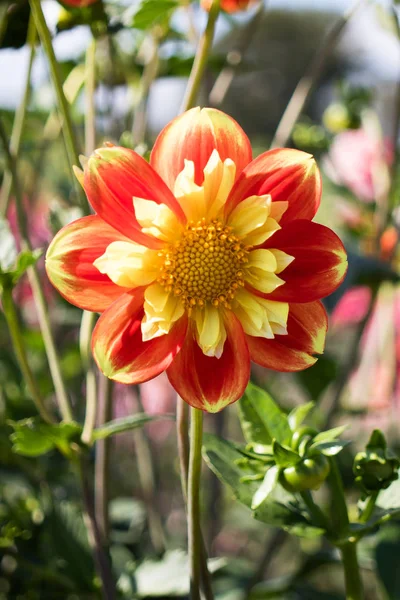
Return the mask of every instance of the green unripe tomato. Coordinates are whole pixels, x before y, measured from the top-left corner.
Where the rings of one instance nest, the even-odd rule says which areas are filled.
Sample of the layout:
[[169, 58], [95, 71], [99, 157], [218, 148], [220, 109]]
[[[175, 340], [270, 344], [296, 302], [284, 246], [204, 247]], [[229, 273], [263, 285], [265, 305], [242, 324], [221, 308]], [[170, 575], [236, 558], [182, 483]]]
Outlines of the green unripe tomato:
[[298, 450], [300, 443], [305, 436], [311, 439], [319, 432], [314, 428], [307, 426], [303, 425], [296, 430], [293, 434], [291, 442], [291, 446], [294, 450]]
[[291, 493], [309, 490], [315, 490], [319, 488], [325, 480], [330, 471], [330, 464], [328, 459], [322, 454], [318, 454], [304, 459], [295, 465], [287, 467], [281, 473], [279, 481], [284, 488]]

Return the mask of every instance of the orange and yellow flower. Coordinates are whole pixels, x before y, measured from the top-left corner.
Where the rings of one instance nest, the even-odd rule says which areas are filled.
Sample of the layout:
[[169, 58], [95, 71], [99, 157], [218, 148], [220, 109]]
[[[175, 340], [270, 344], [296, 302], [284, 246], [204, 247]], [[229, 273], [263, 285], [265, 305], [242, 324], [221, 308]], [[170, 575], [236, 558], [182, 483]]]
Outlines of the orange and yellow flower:
[[95, 215], [79, 219], [61, 230], [48, 248], [46, 266], [51, 282], [69, 302], [83, 309], [102, 313], [93, 332], [92, 345], [94, 357], [101, 371], [111, 379], [128, 384], [144, 382], [166, 370], [170, 381], [184, 400], [195, 407], [215, 413], [242, 396], [250, 375], [250, 360], [277, 371], [298, 371], [313, 365], [323, 351], [328, 319], [319, 299], [335, 290], [345, 275], [347, 261], [342, 242], [329, 228], [312, 222], [320, 201], [321, 179], [313, 156], [293, 149], [274, 149], [253, 160], [249, 139], [237, 123], [219, 110], [194, 108], [172, 121], [158, 136], [149, 163], [132, 150], [111, 146], [96, 150], [79, 174]]

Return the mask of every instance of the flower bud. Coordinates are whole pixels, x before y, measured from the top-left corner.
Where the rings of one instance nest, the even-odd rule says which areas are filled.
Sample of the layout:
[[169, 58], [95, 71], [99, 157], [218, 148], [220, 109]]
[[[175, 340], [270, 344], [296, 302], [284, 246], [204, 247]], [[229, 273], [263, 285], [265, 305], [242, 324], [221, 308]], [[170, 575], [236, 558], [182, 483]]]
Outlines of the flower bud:
[[386, 441], [383, 434], [378, 430], [374, 430], [366, 447], [366, 450], [358, 453], [355, 458], [353, 468], [354, 473], [356, 476], [356, 481], [367, 495], [389, 487], [391, 483], [398, 478], [398, 471], [400, 464], [399, 460], [391, 451], [387, 449]]
[[[257, 0], [221, 0], [220, 5], [221, 9], [228, 13], [233, 13], [241, 11], [248, 9], [251, 5], [255, 4]], [[204, 10], [209, 11], [213, 3], [213, 0], [201, 0], [201, 5]]]

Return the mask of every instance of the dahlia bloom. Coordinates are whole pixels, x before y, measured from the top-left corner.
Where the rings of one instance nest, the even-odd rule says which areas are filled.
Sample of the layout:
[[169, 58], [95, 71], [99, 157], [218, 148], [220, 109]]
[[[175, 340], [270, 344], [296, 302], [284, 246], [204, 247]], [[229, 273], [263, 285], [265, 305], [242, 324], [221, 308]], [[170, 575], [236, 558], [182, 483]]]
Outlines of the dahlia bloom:
[[[221, 0], [220, 5], [220, 9], [228, 13], [233, 13], [245, 10], [249, 8], [249, 7], [257, 2], [257, 0]], [[212, 5], [213, 0], [201, 0], [201, 5], [204, 10], [209, 11]]]
[[102, 372], [111, 379], [128, 384], [142, 383], [165, 370], [175, 390], [192, 406], [215, 413], [241, 397], [250, 377], [250, 359], [267, 368], [283, 371], [303, 370], [316, 362], [315, 354], [323, 353], [328, 318], [319, 299], [331, 293], [342, 282], [346, 269], [346, 253], [338, 237], [328, 228], [312, 222], [320, 201], [321, 185], [319, 171], [311, 155], [292, 149], [270, 150], [252, 161], [250, 141], [237, 123], [219, 110], [194, 108], [175, 119], [157, 137], [149, 163], [127, 148], [109, 147], [96, 150], [78, 174], [96, 214], [75, 221], [57, 233], [47, 252], [46, 268], [51, 282], [68, 301], [83, 309], [102, 313], [94, 330], [92, 341], [93, 356]]

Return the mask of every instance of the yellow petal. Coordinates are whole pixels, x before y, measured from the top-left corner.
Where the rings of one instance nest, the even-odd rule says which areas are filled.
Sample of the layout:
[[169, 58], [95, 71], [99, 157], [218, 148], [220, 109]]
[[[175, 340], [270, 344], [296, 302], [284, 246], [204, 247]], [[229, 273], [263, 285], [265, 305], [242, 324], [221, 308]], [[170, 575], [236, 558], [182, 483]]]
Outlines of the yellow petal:
[[271, 203], [270, 217], [274, 219], [279, 223], [280, 220], [283, 215], [287, 209], [289, 204], [287, 201], [277, 201]]
[[145, 292], [145, 297], [144, 308], [145, 314], [141, 326], [143, 342], [168, 333], [173, 325], [184, 313], [184, 307], [180, 298], [166, 291], [164, 287], [156, 283], [147, 288]]
[[136, 219], [143, 228], [143, 232], [162, 240], [169, 241], [174, 239], [182, 227], [179, 221], [173, 212], [164, 204], [157, 204], [156, 202], [142, 198], [134, 197], [133, 201]]
[[275, 273], [277, 269], [277, 261], [275, 256], [270, 250], [262, 249], [257, 249], [250, 252], [249, 255], [248, 262], [244, 270], [244, 279], [253, 287], [265, 293], [272, 293], [276, 288], [285, 283], [284, 280], [280, 279]]
[[275, 218], [271, 216], [275, 204], [284, 205], [274, 208], [274, 213], [280, 218], [287, 206], [287, 202], [279, 202], [275, 203], [271, 202], [271, 196], [265, 195], [263, 196], [252, 196], [240, 202], [232, 212], [228, 220], [228, 224], [233, 228], [234, 232], [246, 246], [257, 246], [263, 243], [276, 231], [280, 229], [280, 226]]
[[288, 333], [286, 328], [289, 310], [288, 303], [277, 302], [268, 300], [258, 297], [246, 290], [240, 290], [235, 297], [232, 308], [242, 325], [245, 332], [250, 335], [270, 339], [274, 338], [275, 334], [283, 335]]
[[270, 249], [269, 251], [273, 254], [276, 260], [277, 266], [276, 270], [274, 271], [277, 273], [281, 273], [287, 266], [293, 262], [294, 258], [294, 257], [280, 250], [276, 249]]
[[204, 188], [199, 186], [194, 182], [195, 170], [193, 161], [185, 160], [185, 167], [179, 174], [176, 179], [174, 189], [174, 194], [182, 208], [188, 220], [197, 221], [201, 219], [205, 216], [205, 211]]
[[211, 220], [217, 217], [226, 201], [235, 181], [236, 171], [236, 164], [229, 158], [222, 162], [217, 150], [214, 149], [204, 169], [204, 184], [203, 182], [206, 214], [206, 218]]
[[195, 308], [192, 313], [192, 318], [194, 319], [196, 326], [196, 336], [197, 342], [205, 355], [220, 358], [226, 338], [226, 332], [221, 311], [214, 306], [206, 305], [203, 309]]
[[117, 241], [110, 244], [106, 249], [105, 253], [94, 261], [94, 265], [102, 274], [106, 274], [114, 283], [123, 287], [131, 288], [151, 283], [158, 277], [161, 262], [156, 251], [132, 242]]

